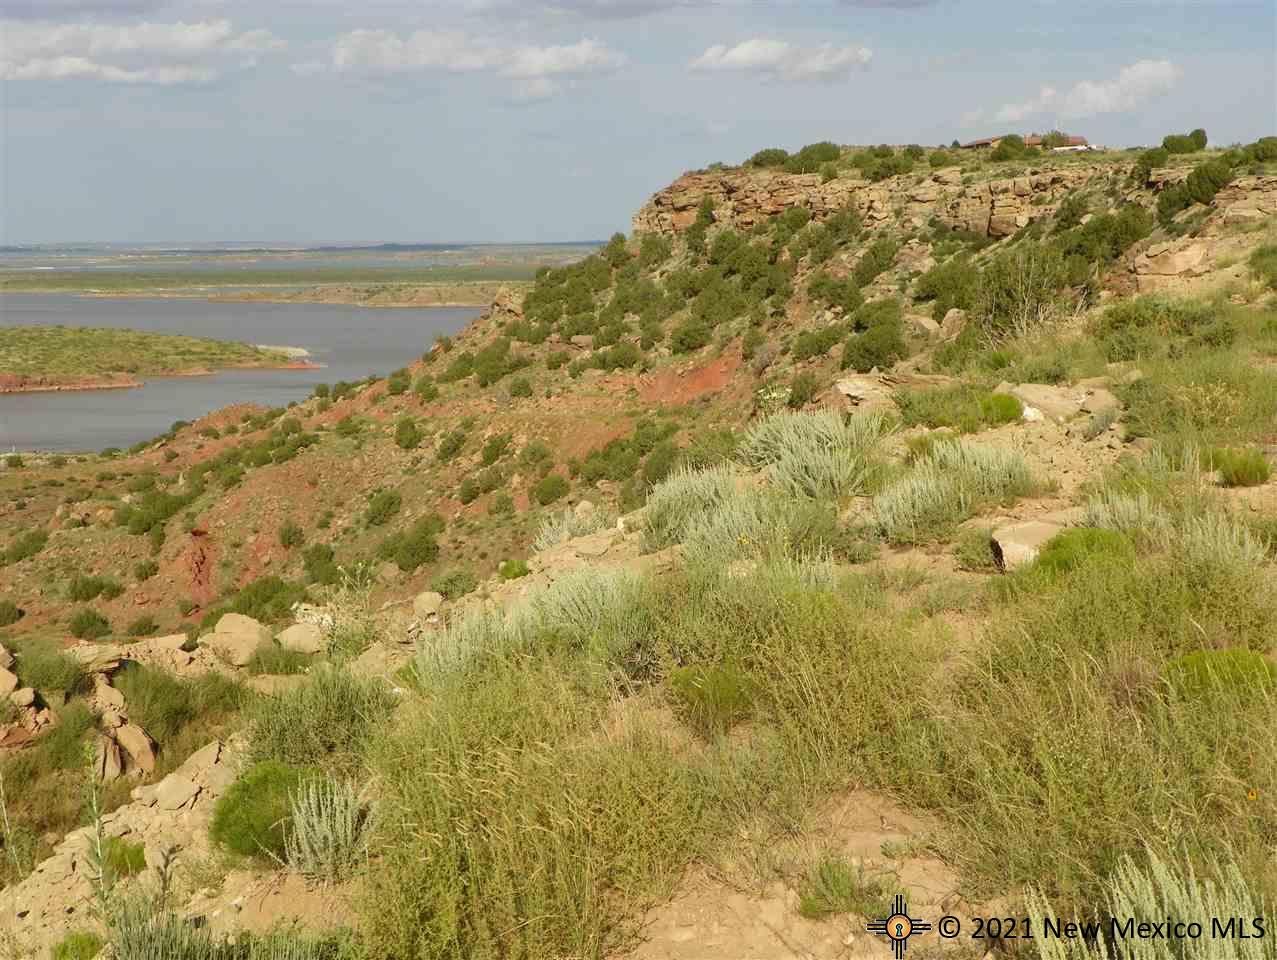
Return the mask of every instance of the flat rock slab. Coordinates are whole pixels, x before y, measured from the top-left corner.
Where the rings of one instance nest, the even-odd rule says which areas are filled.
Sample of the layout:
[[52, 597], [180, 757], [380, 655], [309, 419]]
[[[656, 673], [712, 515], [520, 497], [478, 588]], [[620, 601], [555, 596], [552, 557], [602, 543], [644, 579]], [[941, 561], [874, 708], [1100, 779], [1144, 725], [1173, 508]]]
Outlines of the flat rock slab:
[[161, 780], [156, 789], [156, 805], [163, 810], [174, 811], [180, 809], [196, 797], [200, 791], [201, 787], [189, 779], [173, 772]]
[[274, 639], [285, 649], [307, 654], [316, 654], [322, 652], [326, 646], [322, 632], [318, 626], [308, 623], [296, 623], [282, 631]]
[[1014, 523], [995, 529], [992, 535], [993, 552], [1000, 567], [1004, 570], [1011, 570], [1028, 564], [1036, 560], [1042, 548], [1046, 543], [1065, 529], [1064, 524], [1041, 520], [1028, 520]]

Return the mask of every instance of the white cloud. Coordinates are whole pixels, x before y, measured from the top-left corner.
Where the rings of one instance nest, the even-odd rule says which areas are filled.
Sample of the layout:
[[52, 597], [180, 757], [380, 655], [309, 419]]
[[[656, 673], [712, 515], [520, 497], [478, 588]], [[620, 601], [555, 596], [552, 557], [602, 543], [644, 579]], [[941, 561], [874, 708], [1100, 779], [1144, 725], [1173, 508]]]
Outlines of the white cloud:
[[[338, 71], [384, 74], [438, 70], [448, 72], [488, 72], [515, 80], [514, 97], [521, 102], [544, 99], [558, 92], [562, 85], [553, 78], [567, 78], [617, 69], [626, 63], [624, 56], [598, 40], [585, 38], [573, 44], [544, 46], [527, 45], [511, 46], [457, 32], [421, 30], [404, 37], [383, 29], [359, 29], [340, 36], [333, 45], [330, 64]], [[298, 64], [292, 69], [300, 74], [314, 72], [314, 64]]]
[[229, 20], [217, 20], [192, 23], [142, 23], [127, 25], [26, 23], [5, 22], [0, 47], [0, 78], [11, 80], [90, 79], [114, 83], [170, 85], [208, 82], [216, 78], [221, 68], [230, 63], [252, 64], [259, 55], [284, 48], [285, 43], [265, 29], [236, 32]]
[[1049, 114], [1065, 118], [1085, 118], [1103, 114], [1128, 112], [1172, 90], [1182, 75], [1182, 70], [1168, 60], [1142, 60], [1122, 68], [1115, 78], [1102, 81], [1082, 80], [1064, 93], [1051, 86], [1044, 86], [1036, 96], [1022, 102], [1004, 105], [994, 116], [1000, 122], [1017, 123], [1031, 116]]
[[790, 81], [831, 80], [845, 77], [854, 70], [869, 64], [874, 54], [865, 46], [824, 44], [810, 47], [800, 47], [781, 40], [761, 37], [744, 41], [733, 46], [719, 45], [711, 46], [689, 64], [690, 68], [697, 71], [734, 71], [753, 72], [768, 77]]

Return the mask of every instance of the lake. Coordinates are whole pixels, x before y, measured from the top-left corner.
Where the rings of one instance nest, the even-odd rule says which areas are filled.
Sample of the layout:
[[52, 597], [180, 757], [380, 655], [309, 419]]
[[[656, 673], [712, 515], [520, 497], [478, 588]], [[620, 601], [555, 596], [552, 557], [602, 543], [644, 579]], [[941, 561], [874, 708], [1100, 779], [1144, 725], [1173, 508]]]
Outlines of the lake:
[[124, 299], [35, 294], [0, 295], [0, 326], [50, 325], [116, 327], [262, 344], [304, 347], [323, 368], [311, 370], [236, 370], [203, 377], [151, 379], [138, 389], [104, 390], [0, 395], [0, 450], [98, 451], [107, 447], [124, 448], [166, 432], [175, 420], [191, 420], [231, 403], [256, 402], [277, 407], [308, 396], [316, 384], [358, 380], [371, 374], [382, 376], [417, 359], [439, 334], [455, 334], [482, 311], [478, 308], [370, 308], [325, 304], [215, 303], [194, 299]]

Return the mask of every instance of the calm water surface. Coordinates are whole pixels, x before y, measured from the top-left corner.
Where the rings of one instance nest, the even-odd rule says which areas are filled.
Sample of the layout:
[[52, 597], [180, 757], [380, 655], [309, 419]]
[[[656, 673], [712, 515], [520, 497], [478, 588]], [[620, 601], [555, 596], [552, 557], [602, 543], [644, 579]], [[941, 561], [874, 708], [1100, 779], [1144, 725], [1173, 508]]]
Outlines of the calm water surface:
[[479, 308], [408, 308], [376, 309], [324, 304], [214, 303], [201, 300], [165, 299], [113, 299], [41, 294], [0, 294], [0, 327], [39, 324], [128, 328], [261, 344], [305, 347], [324, 368], [315, 370], [249, 370], [221, 372], [212, 376], [148, 380], [140, 389], [0, 395], [0, 450], [96, 451], [111, 446], [124, 448], [167, 431], [176, 419], [190, 420], [233, 402], [256, 402], [278, 407], [307, 397], [316, 384], [383, 375], [416, 359], [438, 334], [455, 334], [480, 312]]

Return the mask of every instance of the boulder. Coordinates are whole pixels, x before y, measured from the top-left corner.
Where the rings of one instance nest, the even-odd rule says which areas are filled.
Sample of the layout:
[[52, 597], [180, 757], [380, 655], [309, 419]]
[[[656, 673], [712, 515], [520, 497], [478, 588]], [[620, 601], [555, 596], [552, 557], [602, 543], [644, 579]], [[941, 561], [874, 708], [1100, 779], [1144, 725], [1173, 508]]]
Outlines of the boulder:
[[413, 614], [419, 618], [424, 619], [437, 615], [440, 611], [444, 600], [442, 595], [433, 591], [427, 591], [417, 595], [413, 601]]
[[940, 326], [940, 339], [945, 342], [952, 341], [964, 330], [967, 324], [967, 311], [957, 308], [951, 308], [945, 315]]
[[939, 335], [941, 327], [931, 316], [926, 314], [910, 314], [905, 316], [905, 324], [912, 334], [921, 338], [929, 340]]
[[148, 774], [154, 771], [156, 762], [154, 747], [150, 738], [142, 728], [134, 724], [127, 723], [115, 730], [115, 738], [128, 756], [133, 766]]
[[100, 734], [96, 739], [94, 761], [94, 774], [100, 782], [111, 782], [119, 778], [123, 774], [124, 766], [119, 745], [113, 738]]
[[834, 386], [836, 393], [844, 398], [848, 405], [863, 410], [894, 408], [895, 404], [892, 388], [881, 374], [871, 373], [846, 377], [837, 381]]
[[306, 654], [316, 654], [322, 652], [326, 647], [323, 632], [316, 625], [309, 623], [296, 623], [277, 634], [275, 639], [284, 649], [291, 650]]
[[94, 699], [103, 707], [119, 712], [125, 709], [125, 699], [122, 693], [111, 685], [103, 675], [95, 675]]
[[259, 646], [272, 640], [271, 631], [266, 627], [254, 619], [240, 614], [228, 613], [219, 620], [214, 633], [201, 639], [201, 645], [207, 647], [234, 666], [243, 666], [248, 663]]
[[992, 536], [993, 553], [1000, 569], [1011, 570], [1033, 562], [1045, 544], [1064, 529], [1062, 524], [1039, 520], [1018, 521], [994, 530]]
[[86, 671], [92, 673], [109, 673], [118, 668], [121, 660], [125, 658], [125, 653], [122, 647], [109, 644], [79, 644], [70, 648], [66, 652], [77, 659]]
[[1027, 407], [1033, 407], [1057, 423], [1062, 423], [1075, 416], [1080, 412], [1086, 397], [1081, 391], [1065, 387], [1040, 384], [1022, 384], [1014, 386], [1005, 383], [995, 391], [1010, 393], [1018, 398]]
[[591, 501], [583, 500], [574, 507], [574, 515], [579, 519], [586, 519], [593, 515], [596, 509], [594, 504]]
[[28, 707], [34, 705], [36, 698], [36, 691], [32, 688], [28, 687], [24, 687], [16, 690], [9, 694], [10, 703], [18, 707]]
[[9, 670], [4, 668], [0, 668], [0, 695], [7, 696], [11, 694], [19, 688], [20, 684], [19, 678], [14, 673]]
[[13, 666], [14, 658], [13, 654], [0, 643], [0, 668], [8, 669]]
[[200, 781], [214, 765], [218, 763], [222, 750], [222, 745], [220, 741], [214, 741], [190, 755], [176, 772], [182, 776], [195, 781]]
[[171, 773], [158, 783], [155, 795], [157, 805], [161, 810], [174, 811], [180, 809], [196, 797], [200, 791], [201, 787], [189, 779], [176, 773]]

